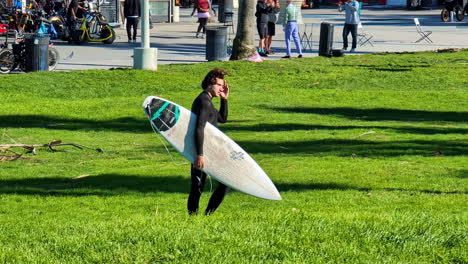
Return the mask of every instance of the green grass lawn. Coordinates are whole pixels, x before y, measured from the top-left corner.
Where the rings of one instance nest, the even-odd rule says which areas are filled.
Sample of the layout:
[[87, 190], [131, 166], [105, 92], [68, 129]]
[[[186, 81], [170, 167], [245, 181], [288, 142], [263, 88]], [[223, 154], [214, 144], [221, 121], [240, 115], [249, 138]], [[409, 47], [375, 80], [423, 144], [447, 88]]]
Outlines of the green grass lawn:
[[[160, 66], [158, 72], [127, 70], [100, 71], [52, 72], [0, 76], [0, 144], [25, 143], [42, 144], [55, 140], [78, 143], [104, 149], [104, 153], [68, 148], [71, 152], [61, 153], [38, 149], [36, 157], [27, 153], [22, 160], [0, 163], [0, 263], [370, 263], [468, 263], [468, 74], [468, 51], [454, 53], [423, 53], [396, 55], [369, 55], [338, 58], [315, 58], [272, 61], [256, 64], [243, 61], [231, 62]], [[229, 122], [221, 126], [222, 130], [249, 152], [272, 179], [283, 197], [283, 201], [268, 201], [232, 191], [214, 215], [189, 217], [185, 210], [189, 188], [189, 163], [171, 148], [167, 152], [159, 136], [153, 133], [141, 108], [142, 101], [149, 95], [164, 97], [190, 109], [192, 101], [201, 91], [201, 79], [213, 66], [226, 68], [231, 89]], [[200, 204], [203, 211], [212, 190], [209, 180]]]

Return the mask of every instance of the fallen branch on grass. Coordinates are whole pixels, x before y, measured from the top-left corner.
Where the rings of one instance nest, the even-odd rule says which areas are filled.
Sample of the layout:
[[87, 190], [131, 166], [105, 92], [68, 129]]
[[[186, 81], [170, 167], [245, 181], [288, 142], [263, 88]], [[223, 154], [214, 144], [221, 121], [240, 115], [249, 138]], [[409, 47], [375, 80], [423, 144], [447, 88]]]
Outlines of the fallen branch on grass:
[[0, 155], [0, 162], [7, 161], [14, 161], [20, 159], [23, 154], [17, 152], [11, 149], [14, 148], [23, 148], [28, 151], [24, 154], [31, 153], [36, 154], [36, 148], [48, 148], [54, 152], [67, 152], [67, 150], [59, 150], [55, 147], [70, 146], [75, 147], [79, 149], [88, 149], [93, 150], [99, 152], [103, 152], [103, 149], [99, 148], [94, 148], [88, 147], [84, 145], [73, 143], [64, 143], [60, 140], [56, 140], [46, 144], [0, 144], [0, 152], [10, 152], [15, 155]]

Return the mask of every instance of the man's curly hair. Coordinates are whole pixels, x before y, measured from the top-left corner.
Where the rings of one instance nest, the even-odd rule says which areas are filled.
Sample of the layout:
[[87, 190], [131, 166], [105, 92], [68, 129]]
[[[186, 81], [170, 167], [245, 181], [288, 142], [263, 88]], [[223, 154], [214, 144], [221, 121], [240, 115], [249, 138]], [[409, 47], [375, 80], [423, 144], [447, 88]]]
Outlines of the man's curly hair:
[[218, 68], [214, 68], [206, 75], [201, 85], [203, 90], [207, 89], [210, 85], [212, 85], [216, 84], [216, 80], [217, 78], [222, 79], [224, 79], [224, 76], [228, 74], [227, 73], [225, 69]]

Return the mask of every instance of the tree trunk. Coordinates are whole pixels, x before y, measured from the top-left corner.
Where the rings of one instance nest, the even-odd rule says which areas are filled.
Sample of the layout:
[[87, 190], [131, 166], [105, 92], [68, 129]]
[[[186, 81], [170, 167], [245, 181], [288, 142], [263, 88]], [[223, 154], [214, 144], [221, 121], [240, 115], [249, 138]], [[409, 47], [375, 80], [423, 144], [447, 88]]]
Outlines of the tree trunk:
[[236, 36], [233, 42], [233, 50], [231, 55], [230, 60], [238, 60], [249, 56], [256, 52], [254, 35], [256, 22], [255, 21], [256, 0], [239, 0], [239, 6], [238, 23]]

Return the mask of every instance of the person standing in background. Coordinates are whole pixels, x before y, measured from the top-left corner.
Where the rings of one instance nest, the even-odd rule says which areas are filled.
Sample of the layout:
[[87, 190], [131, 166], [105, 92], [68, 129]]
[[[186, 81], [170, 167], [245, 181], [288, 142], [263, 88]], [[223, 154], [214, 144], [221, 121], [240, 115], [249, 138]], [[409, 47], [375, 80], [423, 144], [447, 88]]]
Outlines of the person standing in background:
[[286, 56], [281, 57], [286, 59], [290, 58], [291, 52], [291, 46], [290, 42], [292, 37], [294, 40], [296, 48], [298, 54], [298, 58], [302, 58], [302, 51], [301, 46], [298, 29], [297, 18], [298, 20], [299, 11], [297, 7], [293, 4], [293, 0], [287, 0], [287, 6], [285, 10], [285, 14], [283, 24], [283, 30], [285, 31], [286, 49]]
[[273, 54], [275, 53], [271, 50], [272, 38], [274, 35], [275, 37], [275, 25], [277, 21], [278, 17], [277, 15], [280, 11], [279, 3], [278, 0], [268, 0], [268, 4], [271, 8], [269, 13], [268, 14], [269, 18], [268, 23], [268, 35], [266, 39], [266, 54]]
[[[138, 25], [141, 16], [141, 12], [140, 1], [138, 0], [125, 0], [124, 3], [124, 15], [126, 19], [126, 27], [128, 39], [128, 43], [136, 43], [136, 40]], [[133, 30], [133, 35], [132, 32], [132, 28]]]
[[355, 52], [357, 45], [357, 31], [358, 25], [360, 21], [358, 13], [359, 7], [359, 3], [354, 0], [348, 0], [344, 4], [341, 2], [338, 3], [339, 10], [340, 12], [345, 11], [345, 23], [342, 34], [343, 40], [343, 51], [346, 51], [348, 47], [348, 36], [351, 31], [352, 38], [352, 47], [350, 52]]
[[259, 55], [263, 57], [267, 57], [266, 50], [265, 51], [266, 45], [266, 39], [268, 35], [268, 29], [269, 13], [272, 7], [267, 4], [266, 0], [260, 0], [257, 2], [256, 9], [256, 14], [255, 12], [258, 33], [260, 39], [258, 47], [258, 51]]

